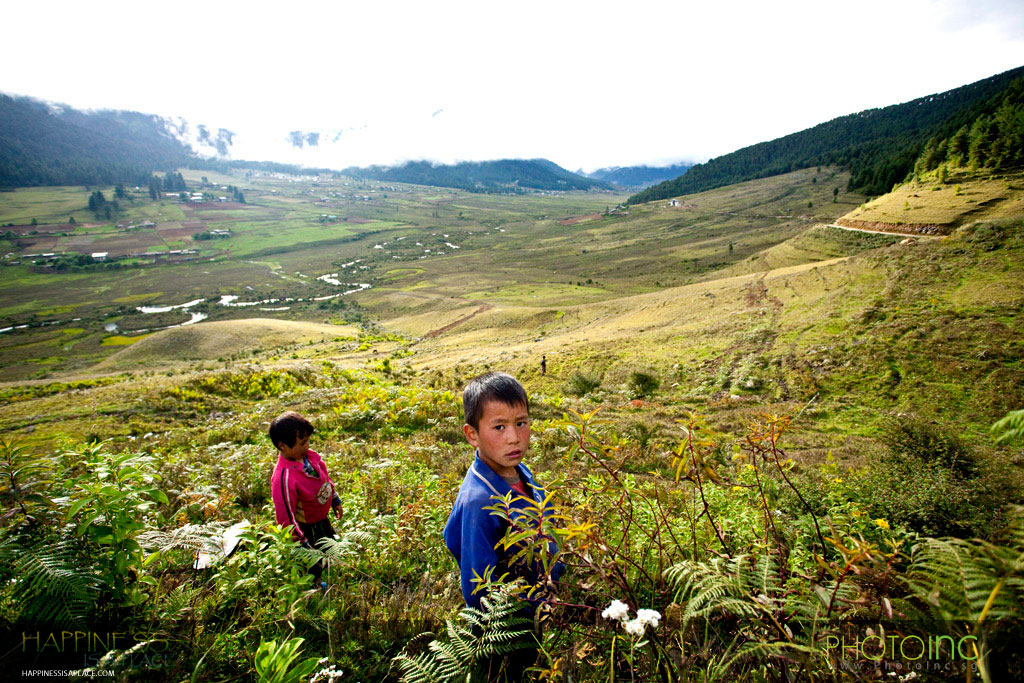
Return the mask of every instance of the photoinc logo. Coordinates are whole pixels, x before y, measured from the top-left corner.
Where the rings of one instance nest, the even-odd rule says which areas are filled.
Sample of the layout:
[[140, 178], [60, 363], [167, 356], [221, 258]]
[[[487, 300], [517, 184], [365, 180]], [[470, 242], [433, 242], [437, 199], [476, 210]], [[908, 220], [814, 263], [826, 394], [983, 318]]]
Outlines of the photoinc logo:
[[863, 633], [831, 634], [825, 636], [822, 645], [825, 654], [837, 669], [853, 673], [862, 673], [868, 671], [885, 672], [903, 681], [926, 675], [937, 676], [941, 679], [965, 675], [969, 671], [978, 674], [980, 653], [978, 638], [971, 635], [959, 637], [943, 635], [894, 634], [869, 628]]
[[834, 661], [852, 660], [880, 662], [886, 660], [895, 660], [913, 662], [922, 660], [931, 661], [977, 661], [979, 654], [976, 636], [966, 636], [956, 639], [951, 636], [885, 635], [866, 634], [863, 638], [855, 635], [848, 639], [847, 635], [826, 635], [824, 646], [826, 654]]

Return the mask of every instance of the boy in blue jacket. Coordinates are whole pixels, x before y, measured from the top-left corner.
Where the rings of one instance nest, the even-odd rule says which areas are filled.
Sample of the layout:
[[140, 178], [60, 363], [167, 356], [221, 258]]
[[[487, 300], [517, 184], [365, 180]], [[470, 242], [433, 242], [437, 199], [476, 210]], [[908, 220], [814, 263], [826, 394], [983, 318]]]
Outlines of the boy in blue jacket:
[[[474, 576], [482, 577], [492, 567], [495, 579], [507, 572], [510, 579], [522, 577], [532, 584], [542, 579], [538, 567], [527, 567], [522, 561], [511, 567], [507, 559], [516, 552], [495, 547], [506, 533], [508, 522], [484, 509], [495, 504], [494, 496], [504, 496], [513, 491], [512, 507], [522, 509], [529, 503], [519, 495], [540, 503], [545, 493], [522, 462], [528, 450], [530, 438], [529, 405], [527, 395], [521, 384], [509, 374], [492, 372], [473, 378], [463, 391], [463, 405], [465, 417], [464, 433], [468, 442], [476, 448], [476, 456], [465, 477], [444, 531], [445, 544], [459, 564], [463, 597], [468, 607], [479, 608], [483, 591], [473, 593], [477, 586], [473, 581]], [[556, 581], [562, 569], [560, 564], [554, 568], [552, 579]]]

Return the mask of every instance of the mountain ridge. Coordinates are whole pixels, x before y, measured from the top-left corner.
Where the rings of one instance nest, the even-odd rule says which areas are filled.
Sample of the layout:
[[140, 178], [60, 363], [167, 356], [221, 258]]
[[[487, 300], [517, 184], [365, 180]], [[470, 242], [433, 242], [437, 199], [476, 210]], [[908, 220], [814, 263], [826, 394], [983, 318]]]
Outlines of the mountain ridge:
[[344, 169], [341, 173], [354, 177], [382, 181], [455, 188], [474, 192], [517, 191], [522, 189], [543, 190], [577, 190], [610, 189], [610, 185], [603, 181], [577, 175], [546, 159], [500, 159], [487, 161], [468, 161], [451, 164], [438, 164], [423, 160], [406, 162], [396, 166], [351, 167]]
[[645, 188], [680, 176], [693, 167], [695, 163], [681, 162], [676, 164], [661, 166], [650, 165], [616, 166], [600, 168], [588, 173], [580, 173], [587, 177], [605, 181], [621, 187], [634, 187]]
[[785, 136], [746, 147], [695, 166], [684, 175], [649, 188], [630, 197], [626, 203], [634, 204], [703, 191], [753, 179], [769, 177], [804, 168], [831, 165], [849, 168], [852, 175], [847, 189], [874, 195], [884, 194], [907, 177], [927, 141], [942, 130], [950, 134], [974, 116], [974, 112], [1024, 74], [1023, 66], [963, 86], [906, 102], [849, 114]]

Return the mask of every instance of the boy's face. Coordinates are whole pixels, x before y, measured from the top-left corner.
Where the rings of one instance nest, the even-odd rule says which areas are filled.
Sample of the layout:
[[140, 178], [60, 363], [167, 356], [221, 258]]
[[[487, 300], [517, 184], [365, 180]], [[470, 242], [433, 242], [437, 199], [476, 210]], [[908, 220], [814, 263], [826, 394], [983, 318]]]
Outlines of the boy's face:
[[480, 458], [497, 473], [504, 476], [512, 476], [517, 474], [515, 468], [524, 458], [529, 447], [530, 433], [529, 415], [525, 404], [510, 406], [502, 402], [490, 400], [484, 403], [477, 429], [468, 424], [464, 425], [464, 432], [467, 439], [478, 451]]
[[277, 446], [282, 456], [289, 460], [299, 460], [308, 452], [310, 435], [296, 435], [294, 446], [289, 446], [283, 442], [279, 442]]

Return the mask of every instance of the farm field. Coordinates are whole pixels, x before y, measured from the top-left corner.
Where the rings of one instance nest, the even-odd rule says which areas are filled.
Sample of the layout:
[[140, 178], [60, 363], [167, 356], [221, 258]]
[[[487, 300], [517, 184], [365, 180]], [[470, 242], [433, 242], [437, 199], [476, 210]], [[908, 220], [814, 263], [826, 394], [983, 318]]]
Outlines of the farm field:
[[[553, 495], [531, 534], [560, 541], [556, 557], [543, 539], [533, 551], [569, 567], [549, 611], [537, 613], [538, 673], [548, 680], [783, 680], [795, 661], [823, 679], [845, 676], [826, 646], [830, 639], [880, 626], [899, 637], [962, 636], [965, 628], [986, 629], [982, 668], [990, 680], [1012, 680], [1020, 671], [1018, 586], [992, 593], [1020, 547], [1024, 477], [1019, 441], [997, 442], [992, 423], [1024, 405], [1024, 212], [1016, 213], [1017, 180], [961, 179], [961, 195], [1004, 192], [999, 215], [980, 219], [954, 206], [943, 238], [917, 239], [829, 227], [854, 211], [880, 224], [892, 199], [847, 194], [844, 172], [812, 169], [620, 210], [621, 196], [601, 192], [506, 196], [347, 180], [182, 171], [187, 181], [239, 185], [247, 202], [190, 206], [138, 196], [113, 224], [86, 220], [58, 240], [156, 239], [194, 253], [119, 267], [74, 262], [60, 270], [29, 263], [41, 236], [21, 237], [32, 201], [20, 191], [0, 194], [12, 218], [0, 268], [0, 338], [0, 474], [43, 496], [19, 498], [10, 524], [40, 525], [0, 550], [26, 583], [2, 582], [2, 625], [87, 623], [99, 634], [123, 625], [141, 636], [135, 650], [99, 647], [122, 677], [173, 681], [253, 678], [261, 658], [287, 640], [302, 652], [283, 666], [335, 667], [356, 681], [409, 681], [457, 650], [450, 637], [475, 638], [441, 532], [472, 453], [463, 440], [459, 392], [469, 378], [490, 369], [514, 374], [529, 392], [533, 440], [526, 463]], [[316, 426], [311, 447], [323, 455], [344, 502], [338, 544], [302, 551], [274, 523], [268, 476], [277, 458], [264, 435], [270, 418], [288, 409], [304, 412]], [[599, 615], [615, 599], [660, 613], [641, 641]], [[305, 566], [330, 557], [326, 592], [310, 588]], [[116, 224], [144, 219], [157, 223], [139, 235], [119, 233]], [[64, 210], [86, 190], [52, 189]], [[231, 231], [229, 238], [192, 239], [193, 228]], [[753, 593], [761, 607], [728, 616]], [[506, 638], [517, 627], [509, 621], [486, 627]], [[990, 596], [991, 622], [977, 618]]]

